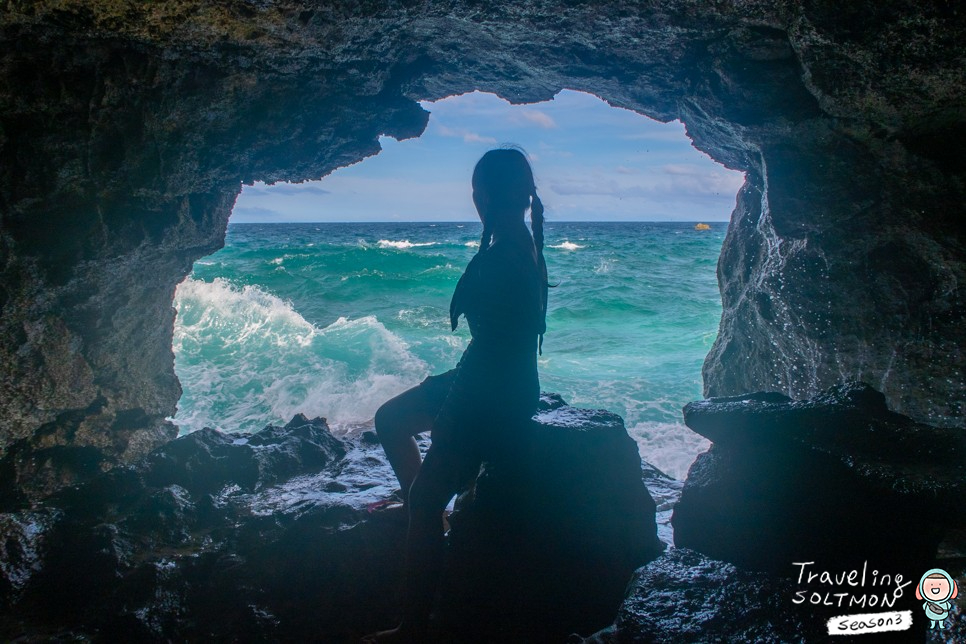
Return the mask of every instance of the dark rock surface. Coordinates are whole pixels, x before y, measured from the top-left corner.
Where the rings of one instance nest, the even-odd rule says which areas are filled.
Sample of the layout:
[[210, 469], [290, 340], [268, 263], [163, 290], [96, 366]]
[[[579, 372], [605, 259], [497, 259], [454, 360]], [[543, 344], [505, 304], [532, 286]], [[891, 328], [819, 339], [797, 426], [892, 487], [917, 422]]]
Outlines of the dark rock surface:
[[[133, 467], [120, 466], [82, 485], [67, 488], [34, 507], [0, 514], [0, 640], [44, 641], [51, 637], [123, 641], [302, 641], [355, 642], [362, 634], [395, 624], [406, 523], [403, 514], [367, 512], [368, 503], [391, 496], [396, 482], [380, 446], [367, 435], [346, 441], [331, 436], [323, 420], [296, 416], [288, 425], [241, 436], [203, 430], [170, 442]], [[612, 621], [633, 570], [659, 554], [653, 504], [644, 487], [637, 448], [616, 415], [570, 408], [545, 398], [545, 413], [515, 448], [527, 470], [489, 463], [472, 493], [463, 494], [452, 520], [446, 590], [433, 629], [438, 642], [487, 641], [498, 627], [501, 641], [562, 641], [572, 632], [591, 633]]]
[[393, 477], [378, 446], [348, 443], [332, 437], [323, 420], [296, 416], [285, 428], [270, 426], [253, 435], [228, 435], [206, 429], [171, 442], [134, 467], [119, 467], [83, 485], [63, 490], [35, 509], [2, 515], [6, 549], [3, 568], [6, 593], [1, 638], [23, 637], [36, 642], [55, 635], [115, 641], [157, 641], [172, 640], [260, 641], [305, 639], [307, 634], [322, 633], [328, 641], [349, 641], [372, 620], [392, 621], [392, 584], [398, 578], [405, 524], [369, 521], [365, 504], [391, 494]]
[[[515, 454], [508, 462], [485, 464], [474, 488], [460, 496], [451, 519], [449, 574], [442, 597], [446, 628], [456, 633], [445, 642], [563, 642], [570, 633], [592, 633], [612, 621], [634, 570], [657, 556], [666, 547], [657, 537], [654, 503], [643, 483], [637, 446], [627, 434], [619, 417], [607, 412], [562, 406], [540, 413], [527, 452]], [[466, 624], [478, 625], [467, 633]]]
[[831, 389], [807, 401], [793, 401], [779, 394], [768, 393], [700, 401], [684, 407], [686, 424], [714, 442], [711, 449], [695, 460], [672, 518], [676, 545], [691, 548], [715, 558], [782, 575], [793, 575], [792, 562], [816, 561], [827, 569], [852, 569], [868, 561], [870, 566], [902, 573], [909, 580], [930, 567], [945, 529], [966, 526], [966, 441], [960, 431], [926, 426], [887, 409], [883, 395], [864, 384], [852, 383]]
[[582, 641], [586, 644], [636, 644], [666, 642], [821, 642], [825, 634], [824, 621], [812, 610], [792, 604], [795, 585], [788, 580], [757, 572], [743, 571], [730, 564], [715, 560], [685, 548], [674, 548], [638, 571], [629, 585], [615, 623], [609, 628]]
[[680, 497], [684, 482], [672, 478], [645, 461], [643, 464], [645, 485], [656, 506], [656, 520], [659, 539], [667, 545], [673, 545], [673, 528], [671, 524], [673, 509]]
[[[904, 643], [927, 641], [924, 620], [915, 616], [915, 610], [922, 608], [908, 587], [896, 601], [895, 610], [913, 610], [913, 617], [910, 629], [891, 633], [828, 636], [827, 620], [842, 615], [880, 612], [881, 608], [865, 610], [811, 602], [813, 591], [821, 590], [819, 602], [827, 601], [824, 595], [830, 590], [761, 572], [748, 571], [685, 548], [673, 548], [635, 573], [614, 625], [580, 641], [584, 644], [708, 643], [712, 642], [750, 644], [769, 642], [795, 643], [840, 642], [860, 644], [865, 641]], [[869, 598], [883, 592], [844, 586], [831, 592], [847, 591], [852, 596]], [[802, 589], [806, 589], [803, 601], [796, 603]]]
[[[592, 92], [613, 103], [662, 120], [682, 118], [695, 145], [726, 165], [747, 172], [719, 264], [723, 309], [720, 333], [704, 367], [706, 396], [770, 389], [805, 398], [847, 377], [868, 381], [884, 392], [891, 407], [923, 422], [964, 426], [964, 238], [966, 97], [966, 15], [956, 4], [864, 1], [850, 3], [669, 1], [656, 3], [336, 2], [319, 6], [298, 1], [200, 0], [43, 0], [7, 2], [0, 25], [0, 451], [40, 452], [50, 467], [34, 471], [27, 456], [12, 469], [45, 480], [34, 496], [119, 463], [133, 462], [174, 435], [168, 422], [180, 394], [171, 355], [172, 293], [196, 259], [219, 248], [231, 206], [242, 182], [313, 179], [379, 151], [378, 135], [418, 136], [428, 117], [416, 101], [479, 89], [519, 102], [545, 100], [563, 87]], [[64, 447], [90, 450], [70, 456], [56, 451]]]

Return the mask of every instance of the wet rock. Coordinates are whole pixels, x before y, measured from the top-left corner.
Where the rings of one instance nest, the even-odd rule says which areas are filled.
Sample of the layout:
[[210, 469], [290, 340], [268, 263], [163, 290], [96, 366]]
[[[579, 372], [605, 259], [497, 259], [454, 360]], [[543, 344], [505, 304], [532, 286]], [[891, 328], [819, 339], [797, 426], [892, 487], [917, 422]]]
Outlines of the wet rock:
[[[388, 486], [392, 474], [378, 446], [353, 446], [333, 437], [322, 419], [309, 420], [300, 414], [284, 427], [270, 426], [252, 435], [228, 435], [209, 430], [183, 437], [157, 450], [135, 467], [118, 467], [79, 486], [69, 487], [48, 498], [41, 509], [0, 515], [0, 528], [5, 534], [0, 592], [10, 600], [4, 637], [60, 631], [116, 639], [154, 640], [174, 638], [305, 638], [307, 633], [329, 632], [337, 642], [375, 619], [391, 620], [392, 587], [399, 567], [405, 526], [369, 524], [364, 506]], [[343, 471], [353, 471], [353, 463], [362, 463], [366, 472], [337, 481]]]
[[788, 580], [761, 573], [740, 570], [732, 565], [684, 548], [673, 548], [636, 572], [627, 590], [627, 595], [612, 626], [582, 641], [586, 644], [639, 644], [657, 642], [795, 642], [820, 641], [825, 635], [825, 622], [808, 607], [792, 605], [795, 585]]
[[684, 482], [674, 479], [647, 462], [642, 462], [644, 484], [656, 506], [656, 513], [655, 517], [657, 525], [658, 538], [667, 545], [673, 545], [673, 528], [671, 524], [672, 512], [680, 497]]
[[926, 426], [887, 409], [883, 395], [864, 384], [852, 383], [830, 389], [814, 399], [796, 402], [772, 392], [694, 402], [685, 407], [685, 423], [714, 442], [710, 450], [695, 460], [672, 518], [676, 544], [741, 566], [788, 575], [793, 561], [815, 561], [831, 567], [856, 567], [866, 560], [875, 566], [903, 573], [908, 578], [930, 567], [944, 529], [966, 524], [966, 439], [960, 431]]
[[[0, 612], [0, 638], [39, 638], [56, 633], [113, 640], [356, 641], [362, 634], [389, 626], [398, 619], [398, 593], [406, 529], [405, 516], [367, 512], [369, 503], [391, 496], [397, 483], [381, 447], [364, 438], [340, 440], [329, 433], [324, 420], [297, 416], [284, 427], [270, 426], [252, 435], [229, 435], [205, 429], [162, 446], [134, 467], [119, 466], [83, 484], [61, 490], [35, 509], [0, 515], [0, 597], [7, 600]], [[465, 494], [454, 518], [450, 601], [439, 606], [437, 623], [465, 641], [487, 625], [477, 621], [481, 593], [494, 592], [485, 605], [504, 606], [507, 597], [522, 601], [510, 626], [566, 636], [568, 627], [590, 632], [612, 620], [627, 580], [637, 566], [653, 557], [662, 546], [655, 537], [654, 506], [642, 484], [640, 458], [619, 417], [607, 413], [569, 409], [558, 396], [529, 437], [522, 437], [515, 452], [535, 465], [525, 472], [497, 462], [484, 469], [470, 501]]]
[[0, 604], [11, 605], [20, 599], [23, 591], [31, 582], [36, 573], [40, 572], [44, 564], [45, 542], [51, 527], [57, 520], [59, 512], [55, 510], [43, 510], [0, 514]]
[[48, 496], [63, 488], [81, 481], [90, 479], [101, 473], [105, 467], [112, 463], [101, 451], [93, 447], [60, 445], [35, 449], [25, 441], [19, 441], [10, 447], [0, 461], [0, 510], [13, 510], [29, 506], [30, 501]]
[[195, 493], [216, 493], [229, 483], [251, 490], [288, 478], [297, 473], [321, 469], [330, 462], [345, 456], [345, 446], [329, 432], [324, 419], [318, 418], [311, 421], [299, 413], [284, 427], [269, 426], [252, 435], [227, 434], [208, 428], [192, 433], [180, 440], [171, 442], [149, 456], [148, 484], [157, 486], [171, 484], [181, 485]]
[[485, 464], [474, 488], [460, 497], [451, 520], [449, 569], [440, 609], [452, 634], [450, 641], [473, 642], [561, 642], [572, 632], [590, 633], [611, 622], [632, 572], [664, 550], [655, 525], [655, 504], [644, 485], [638, 447], [628, 435], [619, 416], [597, 410], [576, 409], [555, 403], [539, 414], [531, 434], [516, 453], [506, 455], [504, 460]]

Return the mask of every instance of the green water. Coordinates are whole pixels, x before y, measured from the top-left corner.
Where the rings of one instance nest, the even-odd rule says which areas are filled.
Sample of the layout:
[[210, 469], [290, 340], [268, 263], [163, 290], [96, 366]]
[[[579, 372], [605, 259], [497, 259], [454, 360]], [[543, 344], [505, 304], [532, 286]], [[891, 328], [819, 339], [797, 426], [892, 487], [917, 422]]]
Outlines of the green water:
[[[175, 332], [176, 371], [185, 389], [174, 421], [186, 432], [209, 426], [228, 431], [250, 431], [287, 420], [297, 412], [324, 416], [337, 431], [367, 426], [381, 403], [427, 376], [453, 367], [469, 339], [465, 324], [454, 334], [449, 330], [448, 305], [455, 283], [475, 251], [480, 231], [479, 223], [328, 223], [324, 224], [232, 224], [223, 250], [199, 261], [176, 295], [178, 315]], [[707, 442], [683, 426], [680, 407], [701, 397], [701, 365], [714, 340], [721, 311], [715, 270], [727, 224], [715, 223], [710, 231], [695, 231], [693, 223], [547, 223], [545, 253], [552, 284], [543, 356], [539, 359], [542, 390], [559, 392], [573, 405], [605, 408], [621, 414], [646, 460], [680, 478]]]

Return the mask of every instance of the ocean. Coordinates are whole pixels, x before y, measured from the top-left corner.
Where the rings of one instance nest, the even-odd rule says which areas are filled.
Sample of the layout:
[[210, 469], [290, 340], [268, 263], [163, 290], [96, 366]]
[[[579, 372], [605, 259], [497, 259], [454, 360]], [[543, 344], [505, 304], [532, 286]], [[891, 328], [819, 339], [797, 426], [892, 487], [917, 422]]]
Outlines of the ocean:
[[[174, 420], [183, 434], [207, 426], [230, 432], [255, 431], [269, 424], [285, 423], [296, 413], [325, 417], [336, 434], [370, 429], [375, 411], [386, 400], [427, 377], [454, 367], [470, 337], [464, 320], [455, 334], [449, 330], [448, 307], [454, 285], [479, 245], [480, 223], [461, 223], [372, 223], [230, 224], [224, 249], [196, 262], [192, 274], [178, 286], [175, 303], [178, 313], [174, 331], [175, 369], [184, 390]], [[701, 365], [715, 339], [721, 310], [715, 270], [727, 223], [710, 223], [710, 230], [696, 230], [694, 223], [610, 222], [546, 222], [545, 252], [551, 284], [546, 334], [539, 365], [542, 390], [561, 394], [571, 405], [606, 409], [621, 414], [644, 459], [675, 478], [683, 479], [692, 461], [709, 443], [683, 426], [682, 405], [702, 397]]]

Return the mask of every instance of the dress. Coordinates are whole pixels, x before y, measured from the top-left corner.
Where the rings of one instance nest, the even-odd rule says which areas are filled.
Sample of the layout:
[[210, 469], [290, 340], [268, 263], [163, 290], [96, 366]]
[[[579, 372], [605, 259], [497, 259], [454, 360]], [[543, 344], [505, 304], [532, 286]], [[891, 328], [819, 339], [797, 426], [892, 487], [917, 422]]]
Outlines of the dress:
[[471, 340], [456, 368], [440, 375], [427, 378], [419, 387], [425, 389], [427, 406], [437, 408], [432, 434], [434, 449], [444, 449], [476, 461], [490, 458], [536, 410], [539, 394], [539, 384], [536, 361], [538, 336], [542, 330], [543, 314], [540, 286], [533, 242], [524, 228], [523, 233], [503, 238], [473, 257], [455, 290], [451, 309], [454, 329], [459, 314], [465, 315], [471, 331]]

